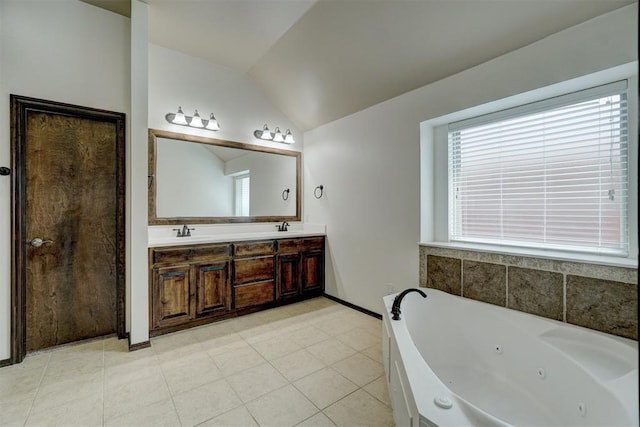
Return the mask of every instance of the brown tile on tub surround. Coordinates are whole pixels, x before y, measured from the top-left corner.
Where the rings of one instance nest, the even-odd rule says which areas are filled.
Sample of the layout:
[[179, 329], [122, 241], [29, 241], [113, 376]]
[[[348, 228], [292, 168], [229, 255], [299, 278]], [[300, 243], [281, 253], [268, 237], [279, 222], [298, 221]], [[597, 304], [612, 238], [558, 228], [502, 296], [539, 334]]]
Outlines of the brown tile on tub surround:
[[637, 340], [638, 336], [637, 299], [637, 285], [633, 284], [568, 275], [567, 282], [566, 298], [567, 302], [566, 317], [567, 322], [581, 326]]
[[508, 308], [525, 312], [557, 320], [563, 320], [563, 275], [559, 273], [509, 266], [508, 271]]
[[461, 259], [450, 258], [437, 256], [427, 255], [427, 287], [438, 289], [456, 295], [461, 295]]
[[502, 265], [465, 260], [463, 262], [463, 296], [469, 298], [501, 306], [506, 306], [506, 266]]

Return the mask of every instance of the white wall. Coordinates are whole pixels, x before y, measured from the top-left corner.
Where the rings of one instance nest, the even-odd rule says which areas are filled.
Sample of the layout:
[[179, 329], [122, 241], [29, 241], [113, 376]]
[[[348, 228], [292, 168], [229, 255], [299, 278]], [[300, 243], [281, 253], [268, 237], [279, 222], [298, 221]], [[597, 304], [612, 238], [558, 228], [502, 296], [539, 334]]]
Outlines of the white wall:
[[[305, 221], [327, 224], [328, 246], [326, 285], [327, 293], [374, 311], [381, 312], [380, 297], [388, 291], [387, 283], [393, 283], [396, 290], [418, 285], [418, 241], [420, 237], [420, 122], [447, 114], [633, 61], [637, 59], [637, 3], [576, 26], [478, 66], [305, 133]], [[316, 200], [313, 195], [314, 186], [325, 185], [325, 197]]]
[[[9, 166], [10, 140], [9, 117], [9, 93], [127, 113], [130, 113], [129, 58], [129, 19], [75, 0], [43, 1], [22, 1], [0, 0], [0, 117], [4, 118], [4, 126], [0, 126], [0, 165]], [[10, 224], [11, 203], [9, 178], [0, 176], [0, 360], [10, 358], [10, 243], [11, 239]]]
[[[212, 138], [235, 141], [298, 151], [302, 151], [303, 137], [291, 121], [272, 105], [254, 83], [243, 74], [219, 65], [153, 44], [149, 44], [149, 127], [157, 129], [197, 135]], [[170, 124], [164, 119], [167, 113], [176, 112], [180, 105], [185, 114], [191, 116], [197, 108], [201, 117], [207, 118], [212, 111], [222, 127], [219, 131], [214, 132]], [[290, 129], [297, 143], [291, 145], [260, 140], [253, 137], [253, 131], [261, 128], [266, 122], [273, 131], [277, 125], [282, 130]]]

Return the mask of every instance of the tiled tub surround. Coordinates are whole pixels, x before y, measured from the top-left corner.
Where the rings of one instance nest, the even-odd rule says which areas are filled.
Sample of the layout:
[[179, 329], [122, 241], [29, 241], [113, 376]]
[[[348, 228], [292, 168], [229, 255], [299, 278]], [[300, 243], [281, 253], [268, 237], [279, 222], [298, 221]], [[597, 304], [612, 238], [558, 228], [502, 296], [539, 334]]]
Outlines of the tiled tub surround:
[[585, 327], [628, 338], [638, 339], [637, 296], [637, 268], [618, 267], [476, 251], [420, 245], [420, 286], [438, 289], [453, 294]]
[[72, 345], [28, 355], [23, 363], [0, 368], [0, 426], [30, 426], [51, 425], [88, 427], [93, 426], [280, 426], [392, 426], [393, 422], [382, 362], [381, 321], [324, 298], [320, 297], [151, 339], [152, 347], [128, 353], [126, 341], [110, 338]]

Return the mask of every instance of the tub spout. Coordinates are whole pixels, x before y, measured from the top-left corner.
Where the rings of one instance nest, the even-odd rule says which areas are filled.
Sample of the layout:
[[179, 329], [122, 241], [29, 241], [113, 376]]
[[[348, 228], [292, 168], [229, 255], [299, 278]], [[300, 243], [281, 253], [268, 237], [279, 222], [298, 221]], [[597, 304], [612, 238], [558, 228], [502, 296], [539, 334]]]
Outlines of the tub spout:
[[391, 313], [393, 315], [392, 320], [400, 320], [400, 316], [401, 312], [400, 307], [402, 300], [405, 296], [407, 294], [411, 292], [417, 292], [422, 295], [425, 299], [427, 296], [422, 290], [414, 288], [410, 288], [403, 291], [398, 295], [395, 298], [392, 306]]

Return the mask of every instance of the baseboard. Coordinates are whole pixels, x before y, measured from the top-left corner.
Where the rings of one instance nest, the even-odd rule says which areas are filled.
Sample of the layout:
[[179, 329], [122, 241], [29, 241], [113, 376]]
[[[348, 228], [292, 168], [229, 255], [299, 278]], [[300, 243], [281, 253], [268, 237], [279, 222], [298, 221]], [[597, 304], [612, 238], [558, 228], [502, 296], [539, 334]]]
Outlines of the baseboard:
[[130, 337], [128, 337], [129, 346], [128, 347], [130, 352], [147, 348], [151, 347], [151, 344], [149, 340], [143, 342], [132, 344], [131, 345]]
[[361, 312], [370, 316], [374, 317], [378, 319], [382, 319], [382, 315], [356, 305], [343, 300], [334, 296], [324, 293], [323, 296], [334, 301], [346, 306], [350, 308]]
[[0, 360], [0, 368], [4, 367], [9, 366], [12, 364], [11, 361], [11, 359], [3, 359], [5, 360]]

